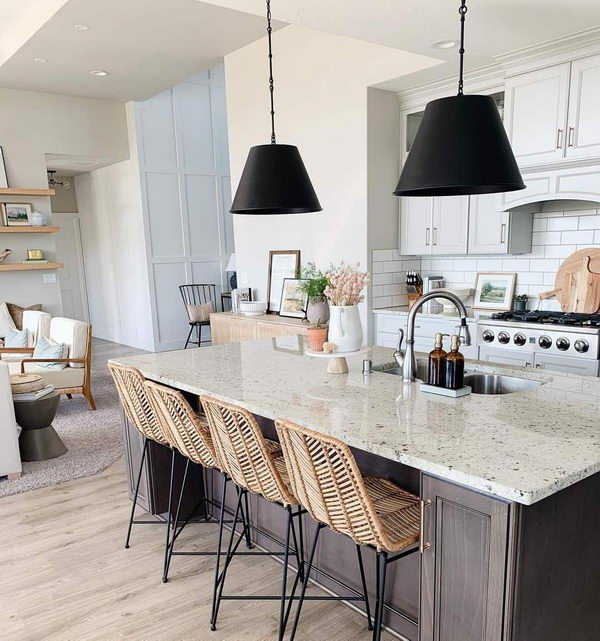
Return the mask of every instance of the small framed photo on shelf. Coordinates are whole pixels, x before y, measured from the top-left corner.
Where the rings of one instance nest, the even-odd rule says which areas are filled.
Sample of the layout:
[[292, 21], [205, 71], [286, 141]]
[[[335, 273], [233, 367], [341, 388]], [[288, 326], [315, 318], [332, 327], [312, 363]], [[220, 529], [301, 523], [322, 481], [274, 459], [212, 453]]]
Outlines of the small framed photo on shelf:
[[294, 278], [285, 278], [283, 283], [280, 306], [279, 315], [283, 317], [287, 317], [304, 318], [306, 314], [306, 310], [308, 302], [308, 294], [301, 290], [301, 286], [306, 280]]
[[4, 158], [3, 151], [2, 147], [0, 145], [0, 188], [8, 188], [8, 183], [6, 170]]
[[483, 309], [507, 311], [511, 309], [515, 288], [517, 274], [508, 272], [499, 272], [495, 273], [478, 273], [476, 278], [474, 301], [472, 307], [475, 309]]
[[268, 301], [267, 313], [278, 313], [280, 309], [284, 279], [295, 279], [299, 277], [300, 267], [300, 250], [277, 250], [269, 252], [268, 281], [267, 289]]
[[4, 222], [6, 226], [31, 226], [30, 217], [32, 213], [32, 205], [28, 203], [3, 203], [2, 207]]

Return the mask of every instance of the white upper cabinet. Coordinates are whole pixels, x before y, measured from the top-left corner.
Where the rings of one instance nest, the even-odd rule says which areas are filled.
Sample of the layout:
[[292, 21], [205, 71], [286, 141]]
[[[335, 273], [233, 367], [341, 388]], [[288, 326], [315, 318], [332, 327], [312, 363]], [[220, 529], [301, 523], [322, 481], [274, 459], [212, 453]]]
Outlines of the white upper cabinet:
[[505, 96], [506, 105], [505, 114], [505, 125], [518, 165], [534, 165], [563, 158], [567, 135], [567, 117], [570, 62], [540, 70], [507, 78]]
[[431, 253], [432, 223], [433, 198], [425, 197], [401, 197], [400, 235], [399, 244], [402, 255], [421, 255]]
[[467, 250], [467, 234], [469, 215], [469, 196], [448, 196], [434, 198], [431, 239], [431, 253], [440, 255], [451, 254], [464, 254]]
[[595, 156], [600, 156], [600, 55], [594, 56], [574, 61], [571, 68], [571, 77], [567, 137], [566, 142], [566, 156], [570, 158], [577, 158]]

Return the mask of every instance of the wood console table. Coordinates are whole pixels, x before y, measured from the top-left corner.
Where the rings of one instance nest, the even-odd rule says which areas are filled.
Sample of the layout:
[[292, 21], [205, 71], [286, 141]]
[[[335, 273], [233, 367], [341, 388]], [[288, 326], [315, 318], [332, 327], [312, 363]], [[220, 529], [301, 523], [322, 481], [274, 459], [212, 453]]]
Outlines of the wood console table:
[[246, 316], [229, 312], [210, 314], [211, 336], [213, 345], [237, 342], [278, 336], [293, 335], [303, 335], [307, 333], [308, 324], [297, 318], [287, 318], [272, 314], [266, 314], [255, 316]]

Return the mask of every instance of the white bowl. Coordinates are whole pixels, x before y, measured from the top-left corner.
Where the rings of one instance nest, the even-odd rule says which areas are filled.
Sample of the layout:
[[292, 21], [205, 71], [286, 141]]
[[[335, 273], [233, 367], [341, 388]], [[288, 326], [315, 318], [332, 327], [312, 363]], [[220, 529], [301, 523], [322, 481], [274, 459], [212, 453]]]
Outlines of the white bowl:
[[265, 313], [267, 309], [267, 302], [251, 301], [241, 301], [239, 304], [239, 310], [242, 314], [250, 316], [257, 315], [261, 315]]

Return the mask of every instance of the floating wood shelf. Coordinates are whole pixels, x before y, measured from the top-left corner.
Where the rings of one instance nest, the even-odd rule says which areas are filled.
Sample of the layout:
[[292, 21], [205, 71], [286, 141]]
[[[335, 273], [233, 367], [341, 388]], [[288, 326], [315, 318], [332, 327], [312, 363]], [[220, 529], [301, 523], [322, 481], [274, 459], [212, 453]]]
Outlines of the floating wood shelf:
[[64, 264], [59, 262], [52, 262], [48, 263], [44, 263], [38, 264], [39, 263], [27, 264], [0, 264], [0, 271], [18, 271], [41, 270], [49, 270], [56, 269], [64, 267]]
[[4, 195], [15, 196], [51, 196], [55, 195], [55, 189], [33, 189], [11, 188], [0, 188], [0, 196]]
[[0, 226], [0, 233], [53, 233], [59, 231], [59, 227], [53, 226]]

